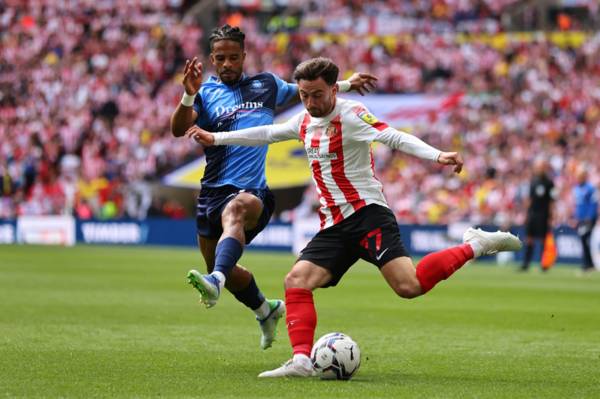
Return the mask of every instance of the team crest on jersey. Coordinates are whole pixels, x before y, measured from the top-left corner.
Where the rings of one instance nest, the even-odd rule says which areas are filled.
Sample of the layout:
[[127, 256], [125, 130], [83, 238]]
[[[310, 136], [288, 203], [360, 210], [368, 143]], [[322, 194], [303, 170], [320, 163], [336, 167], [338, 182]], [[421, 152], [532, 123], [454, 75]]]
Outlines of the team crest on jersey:
[[265, 87], [264, 82], [260, 80], [253, 80], [250, 84], [250, 91], [254, 93], [258, 93], [260, 94], [264, 93], [268, 91], [268, 87]]
[[355, 106], [354, 111], [358, 116], [360, 118], [365, 122], [368, 124], [373, 125], [377, 123], [378, 119], [372, 114], [362, 107], [356, 107]]

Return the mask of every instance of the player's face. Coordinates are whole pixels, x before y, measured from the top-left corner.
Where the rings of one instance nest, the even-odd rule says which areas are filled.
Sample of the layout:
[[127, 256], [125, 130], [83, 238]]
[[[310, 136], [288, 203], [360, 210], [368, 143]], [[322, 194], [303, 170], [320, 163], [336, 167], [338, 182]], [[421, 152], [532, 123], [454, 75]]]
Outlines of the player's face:
[[299, 95], [304, 106], [312, 117], [323, 117], [329, 114], [334, 109], [337, 90], [337, 85], [330, 86], [320, 77], [317, 79], [312, 81], [306, 80], [300, 80], [298, 83]]
[[243, 70], [243, 64], [245, 57], [245, 53], [239, 43], [231, 40], [221, 40], [214, 43], [211, 55], [211, 63], [215, 66], [217, 74], [222, 82], [226, 84], [232, 84], [237, 82], [241, 77]]

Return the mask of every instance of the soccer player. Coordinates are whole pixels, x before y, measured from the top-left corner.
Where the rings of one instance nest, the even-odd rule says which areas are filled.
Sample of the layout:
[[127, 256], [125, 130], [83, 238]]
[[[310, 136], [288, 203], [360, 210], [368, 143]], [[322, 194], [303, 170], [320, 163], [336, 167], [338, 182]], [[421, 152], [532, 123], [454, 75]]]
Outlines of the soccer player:
[[320, 200], [321, 230], [307, 245], [285, 279], [285, 289], [288, 332], [293, 349], [293, 358], [277, 369], [261, 373], [259, 377], [311, 376], [313, 372], [309, 355], [312, 347], [316, 325], [316, 314], [312, 291], [317, 288], [337, 285], [345, 272], [360, 258], [376, 265], [391, 288], [402, 298], [412, 298], [425, 294], [439, 282], [446, 279], [469, 260], [480, 256], [508, 250], [513, 251], [520, 249], [521, 244], [518, 238], [509, 233], [501, 232], [491, 233], [469, 228], [463, 236], [464, 244], [426, 255], [415, 268], [401, 240], [397, 223], [383, 196], [381, 183], [375, 178], [372, 166], [373, 161], [370, 143], [376, 141], [415, 156], [445, 165], [453, 165], [455, 172], [459, 173], [463, 165], [462, 157], [457, 152], [443, 152], [432, 147], [415, 137], [392, 128], [377, 119], [359, 102], [336, 98], [338, 67], [328, 58], [316, 58], [301, 63], [294, 72], [305, 110], [284, 124], [258, 127], [231, 132], [209, 133], [197, 127], [191, 127], [185, 135], [206, 146], [229, 144], [262, 145], [283, 140], [300, 139], [304, 144]]
[[[270, 347], [274, 339], [278, 319], [284, 314], [285, 306], [281, 300], [266, 300], [257, 285], [251, 272], [237, 264], [245, 244], [249, 243], [268, 223], [274, 208], [274, 198], [265, 181], [265, 161], [267, 146], [252, 148], [230, 145], [205, 149], [206, 167], [197, 204], [197, 226], [199, 246], [210, 274], [204, 275], [193, 269], [188, 274], [188, 281], [200, 292], [201, 302], [210, 307], [215, 305], [223, 287], [227, 288], [236, 298], [254, 312], [262, 330], [261, 345], [263, 349]], [[284, 104], [297, 95], [297, 85], [288, 83], [269, 73], [261, 73], [254, 76], [246, 76], [243, 72], [245, 34], [238, 28], [225, 25], [211, 32], [209, 40], [211, 50], [210, 59], [216, 70], [217, 76], [212, 76], [203, 84], [202, 64], [195, 58], [185, 63], [183, 83], [185, 94], [171, 117], [171, 129], [174, 136], [181, 137], [190, 126], [198, 126], [215, 131], [230, 130], [273, 123], [273, 116], [276, 107]], [[362, 94], [372, 88], [376, 78], [368, 74], [355, 73], [348, 81], [339, 82], [347, 89], [353, 89]]]

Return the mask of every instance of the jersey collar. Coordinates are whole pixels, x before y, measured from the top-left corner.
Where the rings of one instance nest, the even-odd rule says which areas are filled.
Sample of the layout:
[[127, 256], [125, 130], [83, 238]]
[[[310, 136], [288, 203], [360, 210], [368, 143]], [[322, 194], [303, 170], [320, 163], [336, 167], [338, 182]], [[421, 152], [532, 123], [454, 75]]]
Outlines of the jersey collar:
[[237, 82], [232, 85], [228, 85], [223, 83], [218, 76], [214, 75], [210, 76], [209, 80], [214, 83], [232, 88], [238, 88], [241, 83], [247, 79], [247, 75], [243, 72], [240, 78]]
[[332, 111], [327, 115], [323, 117], [311, 117], [312, 121], [317, 124], [328, 123], [337, 116], [340, 112], [340, 98], [336, 96], [336, 103]]

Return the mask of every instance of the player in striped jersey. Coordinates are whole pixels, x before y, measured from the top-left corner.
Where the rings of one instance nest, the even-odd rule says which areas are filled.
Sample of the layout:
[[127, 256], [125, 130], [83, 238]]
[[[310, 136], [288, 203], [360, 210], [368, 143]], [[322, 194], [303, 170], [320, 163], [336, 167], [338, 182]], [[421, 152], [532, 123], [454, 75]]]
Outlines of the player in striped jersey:
[[293, 349], [293, 358], [277, 369], [261, 373], [259, 377], [312, 376], [312, 366], [309, 358], [316, 326], [316, 315], [312, 291], [317, 288], [335, 286], [347, 270], [360, 258], [376, 265], [389, 285], [401, 298], [412, 298], [425, 294], [439, 282], [449, 277], [470, 259], [502, 251], [515, 251], [521, 248], [521, 240], [507, 232], [485, 232], [479, 229], [468, 229], [463, 236], [464, 244], [426, 255], [415, 267], [402, 243], [397, 223], [384, 198], [381, 184], [374, 175], [371, 142], [377, 141], [414, 156], [454, 167], [454, 171], [459, 173], [463, 165], [462, 157], [457, 152], [444, 152], [430, 146], [414, 136], [398, 131], [379, 121], [359, 102], [336, 98], [338, 68], [330, 59], [316, 58], [302, 63], [296, 69], [294, 74], [305, 110], [284, 124], [258, 127], [229, 132], [209, 133], [199, 128], [190, 128], [186, 134], [205, 146], [229, 144], [258, 145], [299, 138], [304, 144], [320, 200], [321, 230], [308, 244], [285, 279], [285, 288], [288, 332]]

